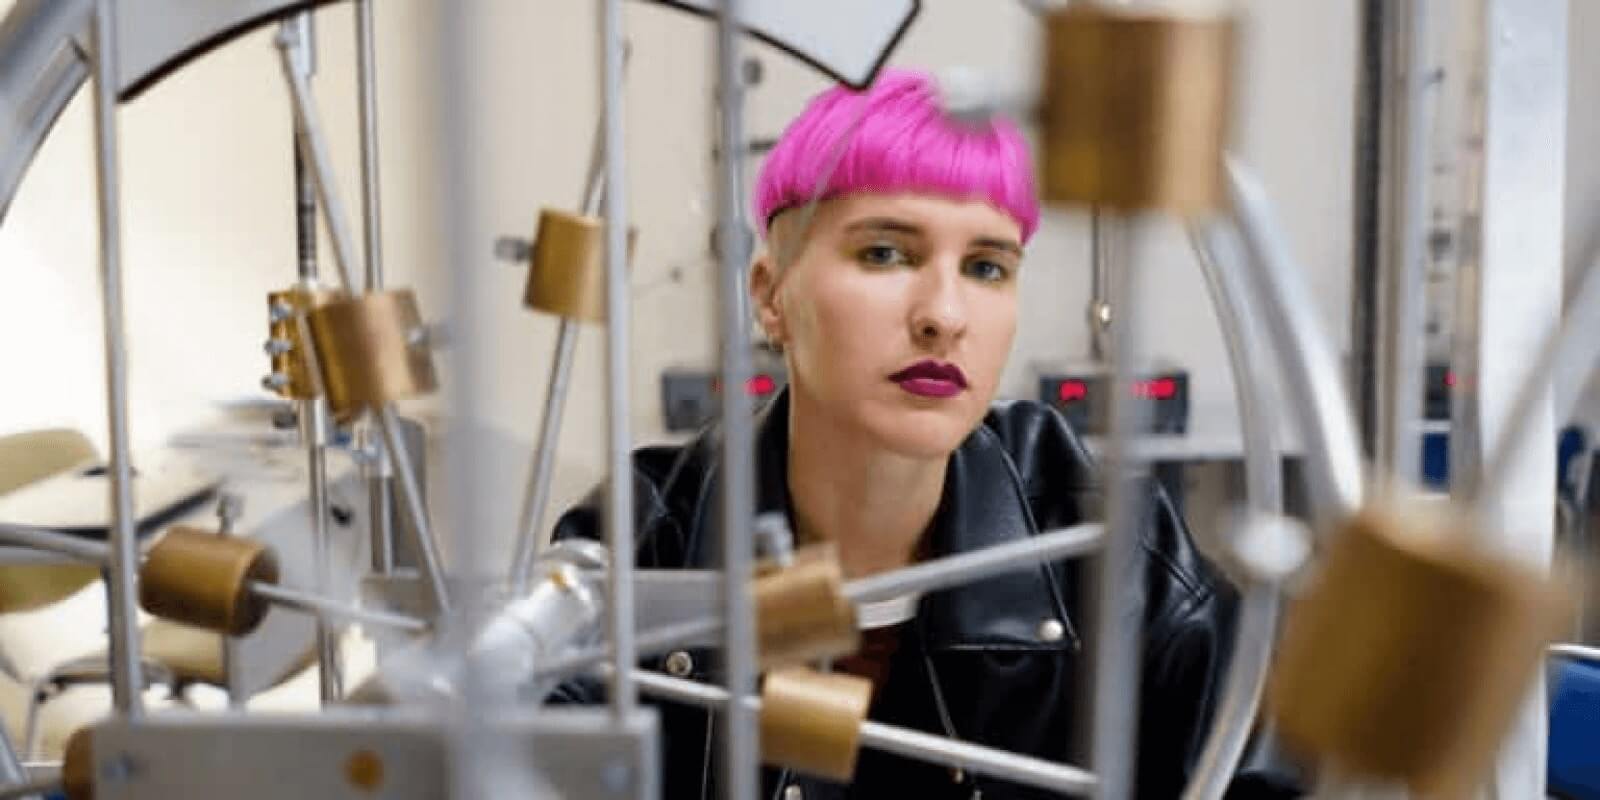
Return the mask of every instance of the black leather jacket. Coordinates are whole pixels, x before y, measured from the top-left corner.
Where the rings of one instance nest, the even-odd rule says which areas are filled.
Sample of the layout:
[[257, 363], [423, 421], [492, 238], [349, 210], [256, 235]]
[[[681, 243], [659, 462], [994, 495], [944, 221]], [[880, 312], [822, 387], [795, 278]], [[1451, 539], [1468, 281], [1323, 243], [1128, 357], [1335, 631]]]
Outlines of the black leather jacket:
[[[1058, 761], [1086, 764], [1086, 751], [1075, 735], [1088, 710], [1082, 684], [1088, 673], [1081, 594], [1089, 589], [1082, 560], [1043, 566], [924, 596], [872, 704], [871, 718]], [[1138, 743], [1138, 797], [1177, 798], [1199, 754], [1226, 667], [1237, 594], [1196, 550], [1179, 516], [1160, 492], [1143, 539], [1142, 575], [1125, 580], [1128, 592], [1143, 592], [1145, 618]], [[976, 550], [1098, 517], [1101, 500], [1096, 470], [1079, 439], [1059, 415], [1039, 403], [998, 403], [950, 458], [943, 498], [927, 536], [929, 557]], [[642, 447], [634, 456], [639, 566], [645, 568], [711, 567], [720, 533], [717, 437], [713, 428], [682, 447]], [[975, 798], [1046, 797], [1044, 792], [863, 749], [850, 788], [769, 768], [764, 779], [768, 798], [795, 784], [806, 800], [837, 797]], [[665, 798], [714, 798], [720, 752], [714, 715], [699, 708], [661, 704]], [[757, 510], [787, 512], [787, 398], [781, 394], [757, 419]], [[599, 536], [601, 506], [594, 497], [559, 520], [556, 536]], [[1264, 796], [1273, 776], [1243, 775], [1230, 796]], [[693, 678], [712, 681], [712, 653], [692, 651]], [[598, 701], [593, 686], [570, 685], [560, 693], [565, 701]], [[1061, 622], [1061, 636], [1041, 635], [1050, 619]], [[664, 670], [661, 658], [645, 666]]]

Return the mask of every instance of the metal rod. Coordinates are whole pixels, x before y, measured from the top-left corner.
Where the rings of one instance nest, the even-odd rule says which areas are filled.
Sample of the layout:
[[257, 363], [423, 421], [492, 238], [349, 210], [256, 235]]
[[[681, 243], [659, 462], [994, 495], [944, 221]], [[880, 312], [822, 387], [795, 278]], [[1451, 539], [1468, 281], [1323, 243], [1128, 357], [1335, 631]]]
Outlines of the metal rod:
[[[378, 125], [377, 77], [375, 59], [375, 41], [376, 31], [371, 0], [356, 0], [356, 32], [362, 191], [362, 212], [365, 247], [365, 291], [374, 292], [384, 289], [384, 274], [382, 248], [382, 219]], [[366, 464], [372, 572], [388, 575], [394, 569], [393, 493], [386, 450], [379, 436], [367, 443], [370, 462]]]
[[1600, 663], [1600, 648], [1571, 643], [1557, 643], [1549, 647], [1549, 654], [1564, 656], [1593, 662]]
[[[1088, 523], [1035, 535], [1024, 540], [946, 557], [846, 582], [843, 594], [854, 603], [865, 603], [910, 594], [922, 594], [961, 585], [1041, 563], [1086, 554], [1098, 548], [1104, 527], [1097, 523]], [[717, 636], [723, 631], [722, 620], [714, 617], [688, 620], [640, 631], [637, 638], [638, 656], [642, 658]], [[602, 646], [576, 651], [542, 665], [538, 669], [540, 676], [560, 676], [590, 667], [604, 660], [607, 650]]]
[[1258, 179], [1236, 159], [1228, 157], [1225, 169], [1236, 220], [1250, 256], [1243, 261], [1265, 314], [1264, 318], [1287, 392], [1286, 403], [1302, 439], [1307, 464], [1306, 475], [1313, 514], [1321, 522], [1345, 517], [1361, 505], [1364, 488], [1360, 447], [1340, 366], [1329, 337], [1317, 325], [1319, 314], [1274, 215], [1273, 207]]
[[[719, 287], [722, 386], [728, 387], [721, 397], [722, 467], [719, 478], [722, 494], [723, 652], [726, 687], [735, 697], [755, 692], [758, 666], [753, 603], [748, 590], [754, 564], [751, 528], [754, 518], [754, 439], [751, 397], [744, 390], [751, 372], [749, 315], [744, 281], [749, 265], [747, 230], [743, 218], [742, 150], [745, 141], [743, 78], [739, 70], [743, 0], [722, 0], [717, 27], [716, 76], [720, 152], [718, 186]], [[723, 797], [735, 800], [755, 800], [760, 789], [759, 732], [754, 713], [738, 704], [725, 713]]]
[[[575, 321], [563, 316], [560, 323], [553, 367], [547, 391], [539, 436], [525, 494], [517, 542], [512, 563], [511, 584], [517, 594], [525, 587], [536, 557], [548, 544], [551, 532], [540, 528], [548, 503], [561, 422], [570, 382], [570, 375], [579, 328]], [[596, 125], [581, 205], [584, 214], [593, 215], [602, 214], [607, 176], [605, 169], [606, 123], [603, 113]], [[630, 49], [624, 41], [622, 52], [622, 67], [625, 75]]]
[[[311, 520], [314, 584], [315, 592], [326, 594], [332, 585], [329, 531], [331, 519], [326, 450], [329, 421], [325, 397], [319, 395], [301, 402], [303, 425], [307, 448], [309, 495], [308, 508]], [[341, 696], [341, 671], [336, 633], [324, 618], [318, 617], [315, 626], [315, 638], [317, 643], [320, 699], [326, 705], [335, 701]]]
[[46, 529], [0, 522], [0, 543], [19, 545], [78, 559], [98, 565], [108, 565], [111, 560], [111, 550], [109, 544]]
[[289, 33], [289, 28], [283, 28], [276, 40], [281, 56], [280, 61], [290, 90], [296, 123], [295, 129], [302, 151], [310, 156], [309, 163], [320, 201], [324, 219], [332, 240], [335, 261], [342, 288], [352, 293], [360, 288], [354, 280], [352, 270], [354, 259], [354, 238], [348, 227], [348, 216], [339, 194], [324, 132], [307, 78], [296, 68], [296, 50], [308, 45]]
[[248, 587], [253, 594], [276, 605], [313, 614], [320, 620], [329, 619], [374, 625], [410, 633], [425, 633], [432, 627], [426, 621], [410, 616], [347, 606], [328, 600], [323, 597], [264, 582], [251, 582]]
[[109, 501], [113, 522], [110, 534], [110, 567], [107, 577], [109, 599], [110, 647], [113, 704], [116, 712], [133, 717], [142, 713], [140, 647], [137, 613], [137, 575], [138, 553], [132, 492], [122, 271], [120, 200], [116, 107], [118, 90], [115, 9], [115, 0], [97, 0], [95, 7], [94, 109], [101, 277], [111, 475]]
[[401, 435], [398, 417], [391, 404], [374, 410], [399, 485], [401, 498], [409, 516], [416, 539], [414, 543], [423, 578], [433, 595], [437, 609], [442, 614], [450, 609], [449, 591], [443, 569], [443, 563], [429, 525], [421, 488], [417, 480]]
[[1090, 298], [1087, 310], [1087, 320], [1089, 331], [1090, 356], [1095, 362], [1102, 363], [1107, 359], [1110, 348], [1109, 340], [1111, 319], [1115, 311], [1107, 298], [1108, 275], [1121, 255], [1119, 251], [1119, 235], [1122, 231], [1117, 219], [1097, 209], [1091, 213], [1091, 253]]
[[541, 533], [540, 527], [548, 504], [562, 416], [569, 385], [578, 332], [578, 323], [564, 316], [560, 321], [555, 353], [534, 460], [531, 467], [518, 530], [519, 534], [513, 560], [512, 585], [514, 593], [521, 593], [534, 566], [535, 558], [547, 542], [548, 533]]
[[[1058, 792], [1074, 795], [1084, 795], [1095, 791], [1095, 776], [1075, 767], [870, 721], [864, 721], [860, 728], [860, 746]], [[728, 691], [720, 687], [671, 677], [647, 670], [636, 670], [636, 679], [642, 691], [671, 701], [727, 711], [730, 705]], [[759, 712], [762, 702], [755, 695], [745, 695], [745, 701], [737, 704], [753, 716]]]
[[[6, 730], [5, 725], [0, 724], [0, 785], [23, 784], [29, 776]], [[27, 792], [13, 796], [22, 797], [28, 797]]]
[[[1140, 580], [1141, 546], [1149, 486], [1147, 465], [1134, 448], [1134, 438], [1147, 428], [1152, 406], [1132, 391], [1146, 362], [1137, 314], [1113, 313], [1111, 324], [1111, 384], [1118, 400], [1112, 404], [1103, 479], [1107, 489], [1107, 531], [1100, 561], [1092, 572], [1095, 602], [1091, 635], [1093, 688], [1090, 744], [1092, 767], [1101, 782], [1097, 796], [1117, 800], [1133, 797], [1143, 619], [1143, 593], [1128, 590], [1129, 582]], [[1127, 254], [1111, 277], [1110, 298], [1112, 309], [1131, 309], [1140, 295], [1142, 262], [1139, 252], [1143, 239], [1151, 235], [1150, 221], [1127, 217], [1130, 227]]]
[[[1214, 306], [1230, 362], [1244, 445], [1247, 505], [1254, 514], [1280, 515], [1283, 503], [1281, 452], [1277, 440], [1280, 422], [1274, 397], [1258, 367], [1266, 363], [1261, 344], [1264, 331], [1238, 266], [1237, 248], [1223, 238], [1229, 229], [1219, 226], [1206, 233], [1191, 224], [1188, 234]], [[1244, 753], [1258, 711], [1275, 640], [1281, 601], [1280, 587], [1273, 583], [1256, 582], [1245, 589], [1227, 680], [1202, 753], [1183, 796], [1185, 800], [1221, 800]]]
[[1381, 183], [1385, 192], [1380, 206], [1389, 212], [1380, 221], [1385, 247], [1379, 259], [1378, 367], [1375, 460], [1390, 476], [1406, 482], [1420, 480], [1425, 328], [1427, 185], [1429, 174], [1430, 120], [1427, 113], [1428, 0], [1384, 4], [1384, 38], [1388, 52], [1382, 92], [1386, 95]]
[[32, 800], [42, 794], [52, 796], [61, 791], [63, 785], [60, 777], [56, 776], [27, 782], [15, 785], [0, 787], [0, 800]]
[[631, 676], [636, 657], [634, 634], [634, 507], [632, 475], [629, 374], [630, 310], [626, 264], [627, 213], [625, 187], [625, 153], [622, 84], [623, 72], [622, 10], [620, 0], [604, 0], [601, 15], [602, 84], [605, 166], [606, 312], [607, 318], [606, 379], [608, 471], [606, 523], [611, 565], [607, 584], [609, 612], [606, 631], [612, 647], [613, 671], [610, 680], [609, 699], [614, 718], [620, 723], [631, 716], [637, 704], [637, 689]]
[[844, 588], [844, 593], [854, 603], [872, 602], [913, 593], [921, 594], [966, 584], [1029, 566], [1094, 552], [1104, 543], [1104, 526], [1097, 523], [1086, 523], [1031, 536], [1026, 539], [946, 557], [849, 581]]

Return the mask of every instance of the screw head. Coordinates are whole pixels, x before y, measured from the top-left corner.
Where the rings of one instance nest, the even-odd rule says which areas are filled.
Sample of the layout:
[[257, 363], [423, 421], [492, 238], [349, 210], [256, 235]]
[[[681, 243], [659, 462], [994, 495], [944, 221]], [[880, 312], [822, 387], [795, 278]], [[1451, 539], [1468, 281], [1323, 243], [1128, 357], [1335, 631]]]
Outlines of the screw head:
[[1037, 635], [1040, 640], [1046, 642], [1059, 642], [1065, 637], [1065, 628], [1061, 621], [1053, 618], [1049, 618], [1042, 621], [1039, 625]]
[[289, 379], [287, 375], [278, 372], [274, 372], [264, 377], [261, 382], [262, 387], [270, 391], [281, 389], [288, 385]]
[[680, 678], [687, 677], [692, 671], [694, 666], [692, 657], [685, 651], [679, 650], [671, 653], [664, 659], [664, 668], [669, 675]]

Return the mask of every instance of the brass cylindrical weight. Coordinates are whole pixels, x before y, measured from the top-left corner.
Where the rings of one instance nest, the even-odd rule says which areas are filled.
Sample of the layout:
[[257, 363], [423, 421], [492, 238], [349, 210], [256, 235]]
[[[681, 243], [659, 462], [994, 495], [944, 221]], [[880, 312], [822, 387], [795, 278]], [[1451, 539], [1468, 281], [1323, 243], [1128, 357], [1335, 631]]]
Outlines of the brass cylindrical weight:
[[605, 322], [605, 224], [601, 218], [545, 208], [541, 211], [526, 286], [524, 301], [527, 307], [559, 316], [599, 323]]
[[410, 290], [398, 289], [336, 300], [322, 304], [309, 313], [309, 321], [331, 409], [338, 418], [347, 419], [366, 409], [434, 390], [437, 384], [430, 348], [414, 294]]
[[787, 668], [767, 673], [763, 682], [759, 729], [762, 757], [765, 762], [838, 781], [848, 781], [853, 773], [857, 757], [861, 725], [868, 712], [872, 691], [872, 682], [856, 676], [820, 673], [806, 668]]
[[269, 337], [267, 347], [272, 372], [283, 377], [283, 381], [276, 384], [268, 384], [268, 388], [284, 398], [307, 399], [316, 394], [315, 382], [310, 372], [300, 325], [297, 317], [321, 304], [341, 295], [341, 293], [327, 290], [313, 291], [299, 286], [286, 290], [268, 293], [269, 325]]
[[94, 793], [94, 768], [92, 748], [92, 729], [86, 726], [78, 729], [69, 736], [64, 749], [60, 775], [63, 791], [68, 800], [92, 800]]
[[1123, 212], [1162, 210], [1182, 214], [1206, 213], [1223, 205], [1222, 162], [1230, 118], [1235, 27], [1231, 17], [1192, 17], [1113, 9], [1092, 3], [1076, 3], [1051, 15], [1047, 23], [1042, 118], [1042, 194], [1048, 203], [1098, 207]]
[[1558, 634], [1569, 605], [1567, 595], [1552, 579], [1483, 552], [1466, 526], [1439, 512], [1368, 510], [1355, 517], [1330, 541], [1319, 572], [1290, 610], [1269, 690], [1269, 704], [1285, 742], [1343, 773], [1405, 783], [1425, 797], [1457, 797], [1487, 772], [1501, 738], [1542, 660], [1546, 640]]
[[844, 594], [844, 582], [835, 547], [830, 542], [801, 548], [788, 566], [759, 575], [753, 582], [761, 663], [764, 669], [807, 662], [854, 652], [859, 643], [854, 606]]
[[268, 604], [254, 595], [248, 587], [251, 582], [275, 583], [278, 578], [278, 566], [272, 552], [258, 541], [242, 537], [223, 536], [204, 530], [180, 526], [171, 529], [150, 549], [140, 570], [139, 589], [141, 608], [164, 619], [235, 636], [252, 632], [264, 617]]

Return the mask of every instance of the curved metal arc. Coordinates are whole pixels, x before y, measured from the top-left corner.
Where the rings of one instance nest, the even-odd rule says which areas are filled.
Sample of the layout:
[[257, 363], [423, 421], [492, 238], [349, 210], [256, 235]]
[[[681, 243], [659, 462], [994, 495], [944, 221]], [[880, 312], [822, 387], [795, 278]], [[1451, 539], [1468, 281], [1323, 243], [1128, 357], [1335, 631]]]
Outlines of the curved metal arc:
[[[1279, 418], [1269, 386], [1257, 371], [1262, 339], [1260, 322], [1238, 267], [1237, 250], [1227, 247], [1229, 230], [1219, 225], [1206, 229], [1191, 224], [1188, 234], [1208, 288], [1229, 357], [1245, 449], [1247, 504], [1252, 512], [1275, 515], [1282, 512], [1282, 477], [1280, 452], [1277, 440]], [[1247, 587], [1233, 645], [1233, 656], [1223, 693], [1197, 767], [1183, 796], [1185, 800], [1220, 800], [1243, 756], [1259, 708], [1274, 645], [1281, 603], [1280, 587], [1271, 583], [1258, 583]]]
[[1361, 453], [1348, 392], [1336, 353], [1327, 333], [1317, 326], [1318, 312], [1263, 186], [1250, 170], [1233, 157], [1226, 158], [1225, 173], [1237, 223], [1250, 257], [1243, 259], [1246, 276], [1265, 311], [1264, 319], [1286, 390], [1292, 420], [1303, 441], [1307, 463], [1306, 478], [1314, 517], [1320, 523], [1340, 519], [1355, 511], [1362, 502], [1365, 478]]

